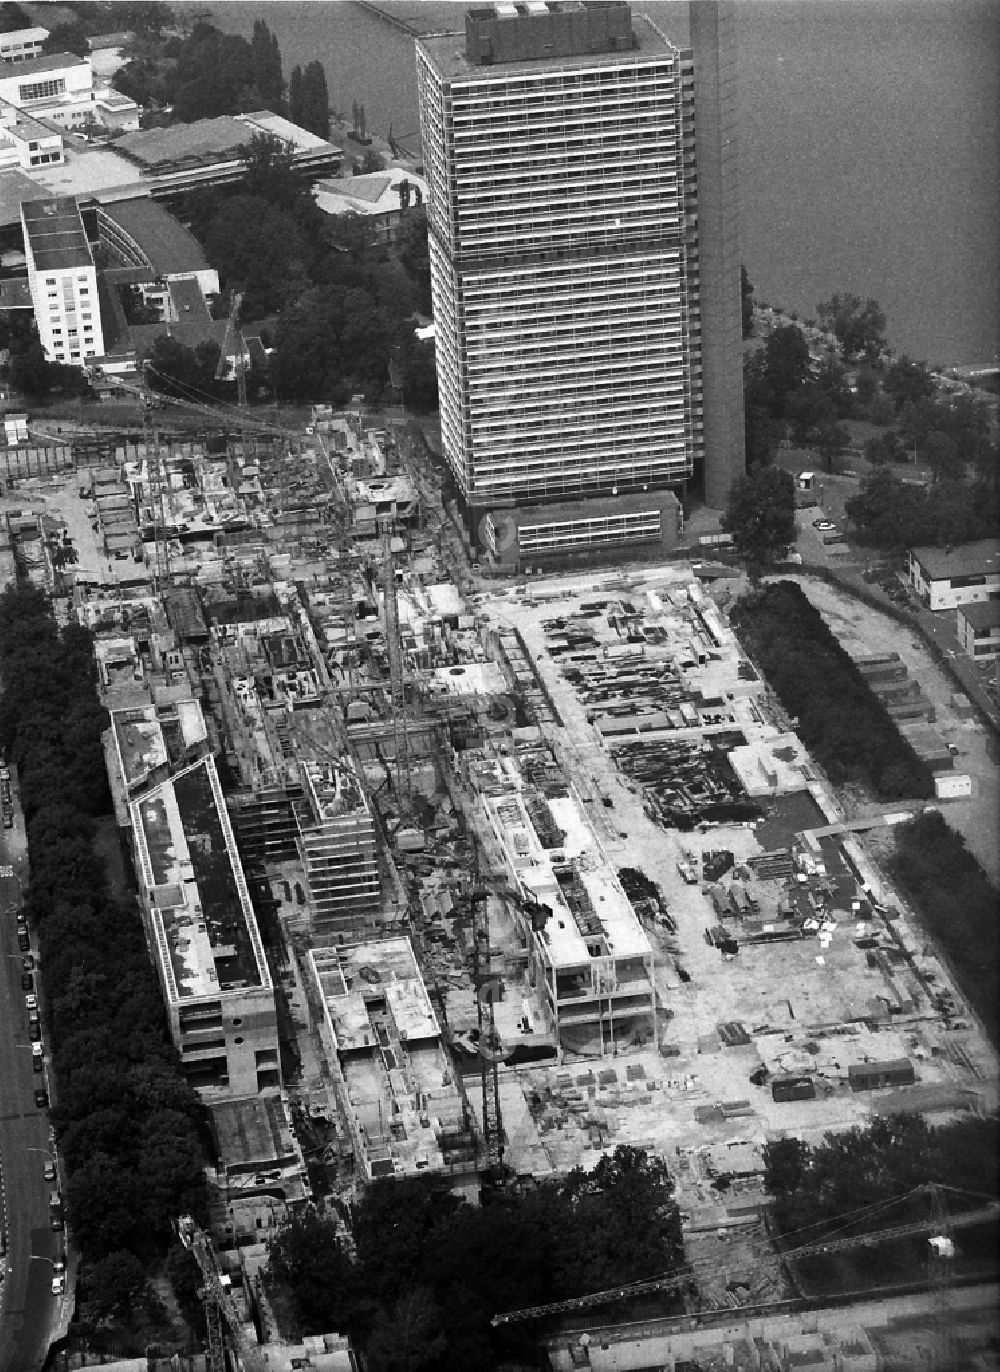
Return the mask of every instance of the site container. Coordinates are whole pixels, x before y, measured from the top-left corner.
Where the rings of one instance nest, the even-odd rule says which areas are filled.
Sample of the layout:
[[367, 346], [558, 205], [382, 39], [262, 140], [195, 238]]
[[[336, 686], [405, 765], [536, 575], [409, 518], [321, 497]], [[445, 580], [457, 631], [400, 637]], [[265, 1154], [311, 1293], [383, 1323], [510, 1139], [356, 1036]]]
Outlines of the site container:
[[878, 1061], [850, 1065], [848, 1069], [848, 1081], [853, 1091], [874, 1090], [889, 1086], [910, 1085], [915, 1081], [914, 1067], [908, 1058]]
[[772, 1084], [772, 1097], [775, 1102], [784, 1102], [811, 1099], [816, 1098], [816, 1089], [814, 1081], [808, 1077], [788, 1077], [774, 1080]]

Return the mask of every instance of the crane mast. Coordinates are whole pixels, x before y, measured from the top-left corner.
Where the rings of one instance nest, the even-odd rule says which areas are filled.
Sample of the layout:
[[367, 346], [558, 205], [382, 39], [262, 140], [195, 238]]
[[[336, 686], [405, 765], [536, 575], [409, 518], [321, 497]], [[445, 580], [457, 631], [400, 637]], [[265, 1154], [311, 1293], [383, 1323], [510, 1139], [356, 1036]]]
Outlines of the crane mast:
[[265, 1372], [265, 1361], [258, 1349], [249, 1344], [243, 1332], [241, 1319], [226, 1278], [221, 1271], [211, 1240], [198, 1226], [192, 1216], [184, 1215], [177, 1222], [177, 1230], [180, 1241], [194, 1256], [201, 1272], [203, 1283], [201, 1294], [205, 1312], [208, 1335], [208, 1365], [211, 1372], [228, 1372], [225, 1341], [227, 1335], [243, 1372]]
[[504, 1158], [504, 1134], [500, 1099], [498, 1066], [501, 1053], [501, 1045], [495, 1022], [494, 1004], [499, 984], [492, 971], [492, 954], [489, 913], [489, 891], [477, 884], [471, 893], [473, 982], [476, 999], [482, 1104], [482, 1153], [481, 1160], [482, 1194], [484, 1200], [491, 1198], [503, 1187], [506, 1177]]

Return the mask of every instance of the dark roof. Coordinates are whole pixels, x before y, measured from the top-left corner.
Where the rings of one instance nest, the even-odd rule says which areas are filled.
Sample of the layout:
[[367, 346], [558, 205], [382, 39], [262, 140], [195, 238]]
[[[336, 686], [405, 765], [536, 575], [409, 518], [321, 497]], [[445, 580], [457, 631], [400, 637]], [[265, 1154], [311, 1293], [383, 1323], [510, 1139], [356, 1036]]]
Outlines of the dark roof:
[[993, 538], [970, 542], [947, 548], [932, 546], [922, 546], [911, 548], [911, 554], [920, 564], [929, 579], [939, 580], [977, 574], [997, 574], [1000, 570], [1000, 539]]
[[180, 272], [204, 270], [209, 265], [201, 246], [190, 232], [161, 205], [147, 197], [140, 196], [132, 199], [118, 201], [101, 207], [101, 214], [114, 223], [132, 239], [158, 275], [168, 275]]
[[14, 76], [20, 78], [27, 75], [38, 74], [65, 68], [84, 65], [87, 60], [72, 53], [62, 53], [45, 55], [14, 64], [9, 72], [3, 71], [0, 79], [10, 79]]
[[36, 270], [41, 271], [89, 266], [93, 266], [93, 259], [76, 200], [72, 195], [48, 199], [22, 202], [21, 209], [27, 243], [29, 243]]
[[958, 606], [958, 610], [974, 629], [987, 629], [1000, 626], [1000, 601], [994, 600], [969, 603]]
[[192, 322], [162, 322], [145, 325], [129, 325], [131, 347], [138, 353], [144, 354], [151, 349], [156, 338], [162, 335], [168, 335], [176, 339], [185, 346], [192, 349], [205, 340], [215, 340], [221, 349], [224, 344], [227, 326], [226, 321], [196, 320]]
[[28, 284], [25, 279], [15, 278], [11, 278], [0, 281], [0, 309], [32, 309], [32, 301]]
[[471, 61], [467, 55], [465, 34], [454, 31], [420, 35], [417, 41], [444, 80], [504, 80], [520, 71], [559, 70], [598, 66], [602, 68], [633, 63], [660, 57], [675, 51], [675, 45], [667, 38], [660, 35], [645, 18], [632, 12], [632, 33], [637, 46], [621, 51], [583, 52], [558, 56], [506, 60], [496, 66], [484, 66]]
[[135, 36], [131, 31], [115, 31], [88, 37], [87, 42], [91, 52], [104, 49], [122, 47]]
[[201, 322], [203, 324], [211, 323], [211, 315], [201, 288], [195, 279], [187, 278], [168, 282], [168, 288], [171, 300], [180, 320], [185, 323]]
[[174, 165], [188, 165], [217, 161], [227, 153], [235, 155], [236, 149], [250, 142], [254, 131], [245, 124], [226, 115], [211, 119], [201, 120], [191, 124], [130, 132], [115, 141], [115, 150], [149, 171], [158, 170], [163, 171]]

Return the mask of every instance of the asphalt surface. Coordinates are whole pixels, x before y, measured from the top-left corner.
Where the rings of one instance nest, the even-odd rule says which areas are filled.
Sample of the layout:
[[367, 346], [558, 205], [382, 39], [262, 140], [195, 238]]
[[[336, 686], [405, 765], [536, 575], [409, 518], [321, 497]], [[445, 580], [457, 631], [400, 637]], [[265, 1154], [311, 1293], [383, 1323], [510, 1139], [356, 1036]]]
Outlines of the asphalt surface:
[[[18, 876], [27, 881], [25, 842], [15, 778], [12, 774], [15, 803], [15, 828], [0, 831], [0, 1182], [0, 1201], [6, 1233], [5, 1277], [0, 1288], [0, 1369], [4, 1372], [39, 1372], [47, 1352], [54, 1322], [66, 1298], [51, 1295], [52, 1261], [62, 1254], [62, 1234], [52, 1231], [49, 1215], [50, 1184], [44, 1177], [44, 1167], [52, 1153], [48, 1113], [34, 1104], [34, 1089], [49, 1084], [48, 1062], [44, 1075], [33, 1072], [26, 1006], [20, 980], [22, 972], [14, 909], [21, 904]], [[32, 939], [32, 951], [37, 959], [37, 947]]]

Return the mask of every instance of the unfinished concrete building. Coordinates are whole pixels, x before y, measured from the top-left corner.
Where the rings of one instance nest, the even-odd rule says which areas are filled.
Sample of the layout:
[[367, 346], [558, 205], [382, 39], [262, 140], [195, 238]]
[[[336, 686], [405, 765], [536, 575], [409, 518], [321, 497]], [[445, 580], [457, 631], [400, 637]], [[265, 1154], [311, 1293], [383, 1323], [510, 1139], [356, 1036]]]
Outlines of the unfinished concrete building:
[[441, 1031], [408, 939], [394, 938], [346, 947], [313, 950], [307, 955], [321, 1007], [324, 1043], [354, 1143], [357, 1164], [366, 1179], [430, 1171], [449, 1173], [457, 1181], [474, 1176], [475, 1138], [468, 1106], [443, 1045]]
[[312, 929], [315, 938], [340, 942], [359, 933], [379, 909], [381, 892], [374, 817], [355, 769], [347, 758], [338, 763], [327, 761], [302, 762], [303, 804], [299, 814], [298, 850], [306, 873]]
[[171, 1033], [189, 1081], [208, 1100], [252, 1095], [281, 1088], [277, 1023], [273, 986], [213, 758], [206, 756], [129, 805], [135, 860], [147, 938], [166, 1004]]
[[527, 971], [560, 1051], [612, 1054], [656, 1040], [653, 949], [613, 869], [605, 862], [586, 816], [569, 786], [547, 787], [549, 794], [527, 783], [522, 771], [514, 770], [515, 783], [497, 786], [498, 778], [512, 775], [511, 759], [505, 758], [500, 768], [483, 770], [491, 793], [482, 796], [483, 810], [511, 886], [520, 895], [514, 909], [527, 949]]

